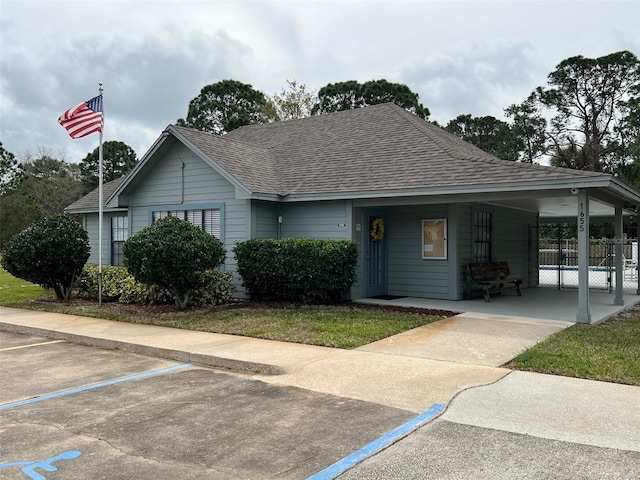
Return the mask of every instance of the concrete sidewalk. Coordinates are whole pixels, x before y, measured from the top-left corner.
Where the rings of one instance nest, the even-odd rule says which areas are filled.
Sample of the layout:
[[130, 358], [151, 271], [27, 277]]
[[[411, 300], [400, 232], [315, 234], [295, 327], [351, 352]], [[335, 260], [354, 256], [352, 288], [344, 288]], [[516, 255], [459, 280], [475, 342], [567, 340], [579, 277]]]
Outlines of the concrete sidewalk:
[[640, 387], [527, 372], [515, 371], [499, 382], [467, 391], [456, 397], [441, 418], [446, 421], [549, 439], [607, 448], [640, 452]]
[[447, 403], [461, 391], [474, 386], [489, 384], [503, 377], [510, 371], [499, 367], [518, 353], [553, 333], [567, 327], [571, 323], [511, 317], [465, 314], [443, 320], [352, 350], [346, 350], [256, 339], [238, 336], [184, 330], [68, 315], [0, 307], [0, 330], [66, 340], [76, 343], [198, 364], [250, 375], [272, 384], [295, 386], [313, 391], [362, 400], [421, 413], [436, 403]]
[[230, 370], [238, 373], [247, 374], [271, 384], [295, 386], [313, 391], [362, 400], [421, 413], [435, 403], [446, 403], [460, 391], [471, 386], [491, 383], [507, 374], [509, 370], [479, 365], [469, 365], [424, 358], [366, 351], [338, 349], [264, 340], [238, 336], [207, 333], [43, 312], [29, 311], [0, 307], [0, 330], [66, 340], [75, 343], [125, 351]]

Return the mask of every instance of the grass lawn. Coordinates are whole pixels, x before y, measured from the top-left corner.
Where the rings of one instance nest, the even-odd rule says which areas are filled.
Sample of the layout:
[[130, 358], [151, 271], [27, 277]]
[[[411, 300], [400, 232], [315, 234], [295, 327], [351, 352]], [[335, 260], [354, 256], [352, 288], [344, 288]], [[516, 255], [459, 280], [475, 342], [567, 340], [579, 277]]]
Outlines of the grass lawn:
[[516, 357], [507, 367], [516, 369], [551, 374], [627, 384], [640, 386], [640, 306], [636, 306], [605, 322], [597, 325], [587, 325], [577, 324], [555, 334]]
[[52, 294], [41, 288], [16, 279], [0, 268], [0, 304], [17, 308], [51, 311], [59, 313], [72, 314], [122, 321], [218, 333], [233, 334], [257, 338], [340, 348], [354, 348], [443, 318], [443, 316], [389, 311], [363, 306], [348, 305], [315, 307], [296, 305], [282, 305], [278, 306], [240, 302], [218, 307], [194, 309], [178, 312], [171, 306], [140, 306], [105, 302], [101, 308], [95, 302], [83, 301], [76, 299], [67, 304], [57, 302]]
[[50, 294], [49, 292], [41, 287], [14, 277], [9, 274], [0, 266], [0, 304], [4, 305], [8, 302], [27, 301]]

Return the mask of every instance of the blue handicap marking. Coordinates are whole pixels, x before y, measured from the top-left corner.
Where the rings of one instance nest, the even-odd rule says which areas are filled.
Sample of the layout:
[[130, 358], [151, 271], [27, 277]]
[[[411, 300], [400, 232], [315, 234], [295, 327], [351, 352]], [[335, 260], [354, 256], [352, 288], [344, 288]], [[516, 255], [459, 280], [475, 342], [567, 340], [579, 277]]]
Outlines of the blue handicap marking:
[[80, 456], [82, 452], [70, 450], [71, 451], [66, 451], [56, 456], [43, 460], [39, 462], [29, 461], [15, 462], [0, 464], [0, 468], [4, 468], [22, 466], [21, 472], [28, 476], [31, 480], [46, 480], [46, 477], [35, 471], [36, 469], [40, 469], [46, 472], [53, 472], [59, 469], [52, 463], [62, 460], [67, 460], [76, 458]]

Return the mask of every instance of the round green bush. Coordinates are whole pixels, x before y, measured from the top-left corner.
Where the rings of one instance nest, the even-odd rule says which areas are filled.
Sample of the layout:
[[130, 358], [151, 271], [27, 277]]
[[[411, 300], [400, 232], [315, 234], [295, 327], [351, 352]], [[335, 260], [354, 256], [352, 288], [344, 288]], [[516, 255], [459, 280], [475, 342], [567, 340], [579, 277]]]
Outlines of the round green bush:
[[133, 277], [140, 282], [150, 285], [156, 285], [168, 289], [174, 294], [176, 307], [183, 310], [188, 303], [190, 294], [200, 283], [199, 273], [216, 268], [224, 261], [226, 251], [219, 240], [186, 221], [168, 215], [132, 236], [123, 244], [124, 264]]
[[40, 285], [45, 288], [53, 289], [57, 298], [65, 301], [70, 298], [76, 276], [80, 274], [90, 254], [90, 247], [87, 233], [78, 221], [68, 215], [59, 215], [40, 219], [11, 239], [5, 249], [2, 256], [2, 265], [6, 271], [14, 276]]

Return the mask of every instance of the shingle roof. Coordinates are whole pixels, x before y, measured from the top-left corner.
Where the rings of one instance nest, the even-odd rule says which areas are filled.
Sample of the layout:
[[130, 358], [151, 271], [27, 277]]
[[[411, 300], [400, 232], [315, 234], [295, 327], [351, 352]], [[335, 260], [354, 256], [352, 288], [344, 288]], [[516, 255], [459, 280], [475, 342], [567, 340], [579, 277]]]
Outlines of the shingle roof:
[[[252, 168], [266, 170], [271, 174], [270, 183], [278, 188], [272, 193], [287, 194], [307, 194], [414, 189], [437, 187], [465, 186], [520, 182], [542, 182], [602, 176], [602, 174], [500, 160], [434, 125], [390, 103], [296, 120], [242, 127], [227, 134], [223, 139], [259, 148], [265, 156], [242, 162], [238, 167], [231, 162], [225, 166], [232, 174], [237, 170], [243, 173]], [[252, 191], [255, 185], [247, 184]]]
[[[71, 212], [71, 213], [85, 211], [93, 211], [99, 206], [99, 187], [92, 191], [64, 209]], [[103, 184], [103, 202], [105, 205], [107, 201], [115, 191], [122, 183], [127, 176], [124, 176], [114, 180]]]
[[[508, 188], [515, 184], [545, 185], [550, 183], [609, 177], [605, 174], [501, 160], [487, 153], [392, 103], [281, 122], [246, 126], [221, 136], [174, 125], [168, 128], [182, 141], [186, 141], [215, 163], [253, 194], [292, 195], [347, 195], [362, 192], [408, 191], [457, 187], [466, 188], [493, 186]], [[68, 211], [83, 211], [98, 208], [98, 189], [67, 207]], [[124, 177], [102, 185], [105, 203], [124, 181]]]
[[180, 134], [206, 155], [253, 192], [258, 193], [275, 193], [278, 189], [278, 183], [274, 170], [274, 160], [268, 151], [260, 146], [236, 141], [227, 136], [212, 135], [198, 130], [177, 126], [171, 126]]

